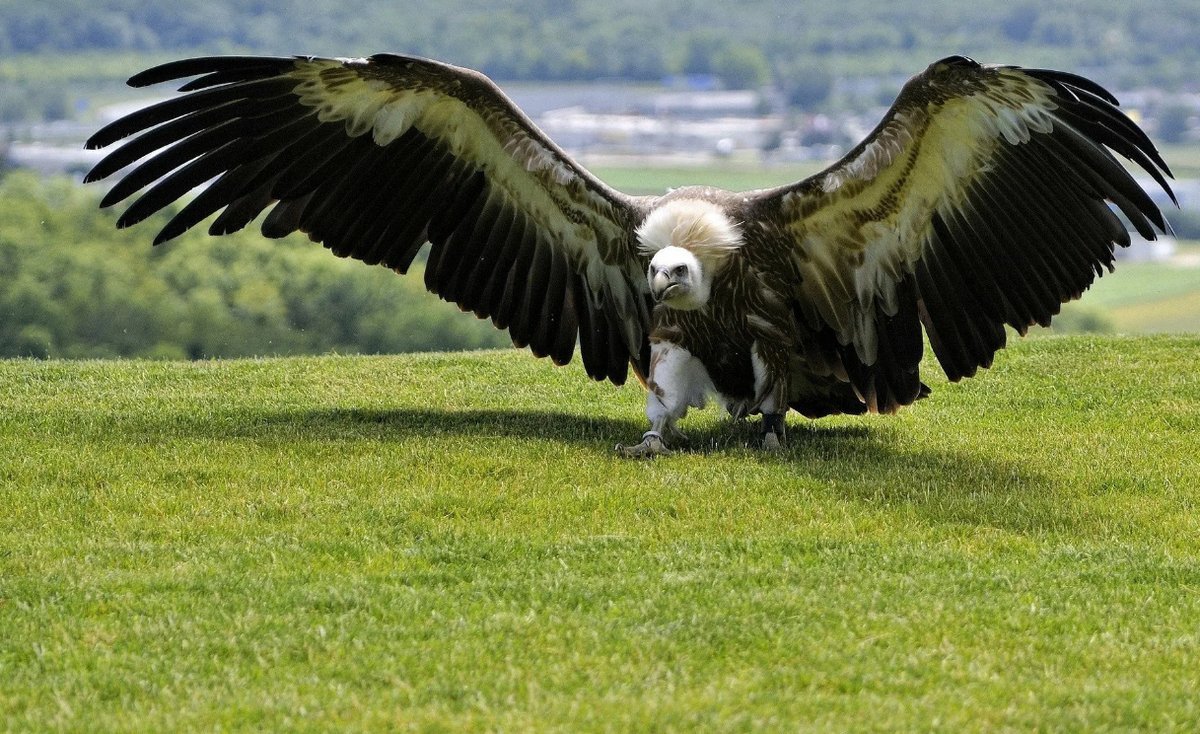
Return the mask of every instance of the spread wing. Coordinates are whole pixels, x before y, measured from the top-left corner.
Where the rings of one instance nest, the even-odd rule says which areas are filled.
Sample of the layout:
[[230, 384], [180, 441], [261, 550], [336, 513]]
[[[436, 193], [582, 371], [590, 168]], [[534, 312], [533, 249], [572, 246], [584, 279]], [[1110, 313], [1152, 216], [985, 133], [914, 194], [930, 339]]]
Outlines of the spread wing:
[[475, 72], [424, 59], [381, 54], [365, 59], [218, 57], [171, 62], [134, 76], [129, 84], [139, 86], [194, 77], [179, 90], [185, 94], [134, 113], [101, 129], [87, 143], [95, 149], [135, 135], [96, 165], [86, 180], [102, 179], [135, 164], [111, 189], [101, 204], [108, 207], [141, 192], [119, 219], [119, 226], [131, 226], [207, 183], [164, 227], [154, 243], [165, 242], [220, 211], [208, 230], [217, 235], [242, 229], [270, 206], [261, 231], [270, 238], [300, 231], [338, 254], [406, 272], [424, 243], [432, 243], [424, 275], [428, 289], [510, 332], [514, 342], [561, 364], [570, 360], [578, 337], [586, 371], [594, 378], [623, 383], [631, 360], [640, 375], [646, 372], [649, 314], [644, 269], [631, 233], [644, 214], [641, 200], [615, 192], [587, 172], [544, 136], [489, 79]]
[[971, 375], [1005, 345], [1005, 323], [1023, 333], [1033, 324], [1047, 325], [1065, 301], [1078, 297], [1105, 268], [1112, 269], [1115, 245], [1128, 246], [1130, 237], [1110, 201], [1146, 239], [1169, 229], [1159, 209], [1108, 149], [1129, 158], [1143, 168], [1173, 197], [1164, 176], [1169, 170], [1145, 134], [1116, 108], [1117, 101], [1101, 87], [1081, 77], [1055, 71], [983, 66], [961, 56], [935, 63], [907, 84], [888, 114], [867, 139], [829, 169], [797, 184], [752, 195], [751, 217], [764, 223], [758, 256], [767, 260], [782, 292], [791, 294], [802, 321], [839, 356], [846, 373], [870, 408], [885, 411], [913, 401], [922, 392], [916, 370], [923, 349], [922, 324], [941, 366], [952, 381]]

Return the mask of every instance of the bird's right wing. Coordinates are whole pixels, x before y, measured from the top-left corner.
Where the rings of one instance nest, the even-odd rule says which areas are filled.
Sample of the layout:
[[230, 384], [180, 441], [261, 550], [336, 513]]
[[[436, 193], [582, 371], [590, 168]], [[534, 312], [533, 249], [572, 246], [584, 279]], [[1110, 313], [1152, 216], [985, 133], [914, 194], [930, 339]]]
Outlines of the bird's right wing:
[[193, 77], [180, 91], [186, 94], [131, 114], [101, 129], [87, 143], [94, 149], [137, 135], [103, 159], [87, 176], [93, 182], [136, 164], [102, 200], [107, 207], [146, 189], [121, 215], [118, 226], [131, 226], [204, 185], [158, 234], [156, 244], [170, 239], [220, 211], [208, 231], [218, 235], [240, 230], [273, 204], [261, 227], [269, 238], [300, 231], [338, 254], [405, 272], [425, 242], [432, 244], [424, 276], [428, 289], [508, 331], [516, 344], [562, 364], [571, 358], [578, 337], [586, 371], [592, 378], [624, 382], [630, 362], [642, 376], [646, 371], [649, 312], [644, 259], [637, 251], [632, 233], [644, 214], [643, 200], [612, 190], [581, 167], [545, 136], [490, 80], [474, 71], [414, 57], [379, 55], [364, 59], [213, 57], [172, 62], [140, 73], [129, 81], [134, 87]]

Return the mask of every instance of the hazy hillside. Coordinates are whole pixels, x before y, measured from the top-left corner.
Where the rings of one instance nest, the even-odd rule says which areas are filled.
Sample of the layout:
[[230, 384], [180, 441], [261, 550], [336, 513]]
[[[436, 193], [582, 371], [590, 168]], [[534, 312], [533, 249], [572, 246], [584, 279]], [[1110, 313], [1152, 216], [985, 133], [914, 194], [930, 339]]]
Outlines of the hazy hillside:
[[[402, 3], [356, 0], [333, 4], [304, 0], [264, 3], [247, 0], [179, 0], [168, 5], [129, 0], [41, 0], [35, 3], [0, 0], [0, 119], [13, 119], [17, 102], [63, 107], [61, 98], [45, 99], [46, 89], [37, 77], [88, 79], [126, 76], [129, 66], [96, 63], [97, 54], [174, 55], [199, 52], [237, 52], [352, 54], [397, 50], [443, 58], [482, 69], [502, 80], [619, 78], [654, 80], [677, 73], [713, 74], [731, 87], [774, 82], [798, 102], [822, 100], [832, 78], [914, 73], [930, 61], [950, 53], [965, 53], [984, 59], [1080, 69], [1119, 89], [1147, 84], [1174, 89], [1194, 83], [1200, 50], [1193, 37], [1200, 26], [1200, 3], [1145, 0], [990, 3], [937, 0], [901, 0], [883, 5], [869, 0], [741, 3], [615, 0], [601, 3], [524, 0], [501, 7], [478, 0], [420, 0]], [[69, 59], [83, 54], [87, 62], [71, 66]]]
[[1127, 65], [1150, 68], [1159, 81], [1182, 81], [1181, 70], [1199, 53], [1193, 37], [1200, 24], [1200, 4], [1157, 0], [988, 3], [941, 0], [904, 0], [883, 4], [867, 0], [783, 3], [656, 0], [596, 3], [523, 0], [503, 6], [477, 0], [419, 0], [403, 3], [358, 0], [336, 3], [295, 0], [267, 3], [245, 0], [178, 0], [167, 5], [130, 0], [41, 0], [37, 3], [6, 1], [0, 4], [0, 53], [103, 50], [251, 49], [255, 51], [345, 53], [395, 48], [456, 59], [487, 68], [502, 77], [573, 78], [613, 75], [653, 78], [672, 70], [703, 70], [712, 63], [731, 63], [731, 45], [758, 48], [773, 65], [809, 56], [831, 57], [831, 63], [874, 71], [897, 69], [896, 58], [913, 53], [935, 54], [946, 48], [979, 53], [1001, 50], [1020, 56], [1049, 54], [1082, 65], [1119, 69]]

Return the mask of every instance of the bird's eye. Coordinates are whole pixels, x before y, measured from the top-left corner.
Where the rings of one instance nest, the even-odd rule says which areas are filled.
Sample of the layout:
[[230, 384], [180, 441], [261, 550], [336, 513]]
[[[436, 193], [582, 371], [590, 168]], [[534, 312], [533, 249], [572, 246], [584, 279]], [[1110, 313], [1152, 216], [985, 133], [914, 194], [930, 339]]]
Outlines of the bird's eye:
[[679, 265], [674, 268], [671, 275], [678, 276], [683, 276], [687, 271], [687, 267], [684, 265]]

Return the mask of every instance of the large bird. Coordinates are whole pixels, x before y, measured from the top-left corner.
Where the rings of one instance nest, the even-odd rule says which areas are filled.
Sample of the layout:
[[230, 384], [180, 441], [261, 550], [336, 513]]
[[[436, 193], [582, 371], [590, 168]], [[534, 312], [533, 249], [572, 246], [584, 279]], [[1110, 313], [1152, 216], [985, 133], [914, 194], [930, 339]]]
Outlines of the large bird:
[[908, 82], [885, 117], [865, 140], [825, 171], [790, 186], [744, 192], [685, 186], [661, 196], [627, 196], [598, 180], [544, 135], [487, 77], [470, 70], [411, 56], [377, 55], [362, 59], [215, 57], [170, 62], [135, 75], [132, 87], [190, 78], [177, 96], [108, 124], [87, 142], [96, 149], [136, 134], [95, 166], [87, 180], [103, 179], [136, 163], [103, 197], [107, 207], [144, 190], [117, 221], [123, 227], [135, 224], [207, 183], [160, 231], [158, 245], [219, 212], [208, 231], [216, 236], [241, 229], [270, 207], [260, 227], [268, 238], [299, 231], [338, 254], [406, 273], [424, 244], [430, 243], [424, 277], [428, 289], [508, 331], [516, 344], [563, 365], [578, 347], [588, 376], [622, 385], [631, 369], [646, 386], [649, 429], [637, 445], [617, 448], [627, 456], [653, 456], [682, 441], [676, 421], [714, 396], [734, 417], [762, 414], [762, 446], [778, 448], [789, 408], [811, 418], [840, 413], [893, 412], [929, 394], [918, 373], [926, 337], [949, 380], [975, 375], [1006, 342], [1006, 325], [1023, 334], [1033, 324], [1047, 325], [1062, 303], [1079, 296], [1114, 260], [1114, 245], [1129, 246], [1130, 235], [1114, 208], [1147, 240], [1170, 229], [1156, 205], [1112, 153], [1142, 167], [1170, 196], [1169, 169], [1145, 133], [1117, 108], [1117, 99], [1091, 80], [1059, 71], [988, 65], [958, 55], [936, 62]]

